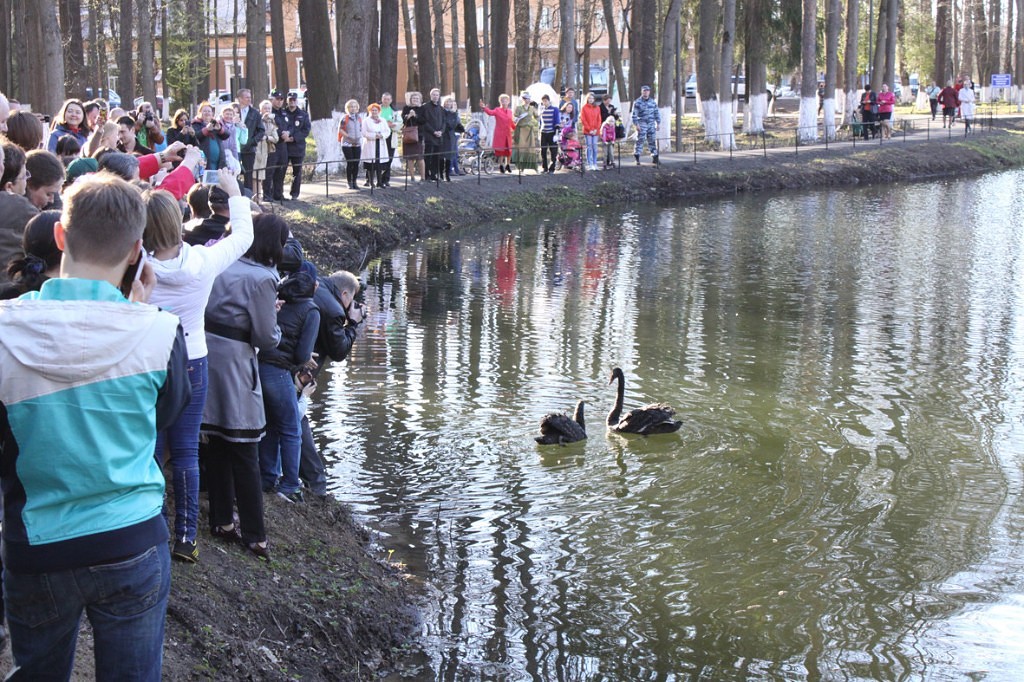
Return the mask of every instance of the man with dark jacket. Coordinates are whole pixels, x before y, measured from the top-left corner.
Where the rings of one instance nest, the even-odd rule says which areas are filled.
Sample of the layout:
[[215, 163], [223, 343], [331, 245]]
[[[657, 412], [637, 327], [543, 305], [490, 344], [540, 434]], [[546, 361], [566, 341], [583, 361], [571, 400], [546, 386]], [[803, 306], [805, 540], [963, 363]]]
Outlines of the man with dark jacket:
[[425, 180], [436, 181], [442, 165], [441, 161], [446, 120], [445, 111], [440, 102], [440, 90], [435, 88], [430, 91], [430, 100], [422, 107], [424, 147], [424, 152], [426, 159]]
[[275, 120], [279, 133], [279, 140], [276, 145], [274, 151], [268, 154], [266, 174], [263, 183], [263, 195], [265, 200], [283, 202], [284, 198], [283, 189], [289, 154], [289, 144], [283, 132], [291, 126], [288, 112], [284, 105], [284, 93], [279, 90], [274, 90], [270, 95]]
[[252, 174], [255, 161], [256, 147], [265, 138], [265, 128], [259, 112], [252, 104], [252, 95], [250, 89], [241, 89], [235, 94], [240, 110], [240, 120], [248, 131], [247, 141], [240, 150], [240, 160], [243, 170], [243, 185], [248, 191], [253, 191], [253, 184]]
[[279, 133], [287, 143], [287, 163], [292, 166], [293, 177], [290, 190], [290, 197], [293, 201], [299, 198], [303, 165], [305, 160], [306, 138], [311, 130], [311, 124], [308, 114], [297, 106], [297, 97], [295, 93], [289, 93], [287, 107], [286, 128], [281, 128], [279, 123]]
[[[320, 312], [320, 326], [314, 350], [321, 362], [312, 376], [319, 372], [327, 358], [336, 361], [345, 360], [357, 335], [358, 326], [365, 320], [366, 307], [356, 300], [360, 287], [360, 282], [353, 274], [346, 271], [338, 271], [327, 277], [318, 277], [319, 285], [312, 299]], [[301, 424], [302, 440], [300, 463], [300, 478], [308, 484], [312, 493], [321, 498], [326, 496], [326, 479], [324, 463], [316, 447], [308, 419], [304, 414]]]

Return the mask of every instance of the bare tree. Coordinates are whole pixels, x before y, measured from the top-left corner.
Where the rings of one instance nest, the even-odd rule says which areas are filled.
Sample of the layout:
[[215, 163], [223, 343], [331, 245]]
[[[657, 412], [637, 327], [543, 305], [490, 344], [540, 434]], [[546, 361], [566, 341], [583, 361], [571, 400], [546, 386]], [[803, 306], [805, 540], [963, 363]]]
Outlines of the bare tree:
[[766, 66], [767, 51], [765, 27], [769, 20], [771, 6], [768, 0], [748, 0], [744, 6], [744, 12], [741, 19], [744, 27], [745, 53], [748, 65], [746, 79], [748, 105], [744, 117], [744, 132], [748, 134], [762, 134], [765, 129], [764, 124], [768, 109]]
[[134, 96], [135, 88], [135, 66], [133, 50], [133, 7], [135, 0], [120, 0], [119, 11], [119, 24], [117, 53], [118, 81], [118, 89], [124, 101], [129, 104]]
[[[267, 7], [266, 0], [246, 0], [246, 37], [245, 48], [246, 70], [246, 87], [252, 91], [257, 100], [269, 93], [270, 89], [266, 49], [266, 15]], [[278, 0], [271, 0], [279, 5]]]
[[841, 0], [827, 0], [826, 9], [826, 22], [825, 49], [826, 53], [824, 95], [822, 104], [823, 114], [824, 134], [827, 140], [834, 139], [836, 134], [835, 119], [835, 95], [837, 88], [837, 83], [839, 64], [838, 52], [839, 48], [839, 37], [841, 25]]
[[721, 103], [720, 108], [720, 146], [724, 149], [735, 149], [733, 110], [733, 63], [734, 39], [736, 20], [736, 0], [723, 0], [723, 28], [721, 41], [720, 78]]
[[458, 0], [450, 0], [450, 12], [452, 28], [451, 30], [452, 42], [452, 92], [457, 104], [461, 99], [461, 89], [463, 82], [463, 74], [460, 64], [459, 33], [458, 10]]
[[34, 48], [32, 59], [26, 60], [28, 68], [28, 78], [24, 83], [23, 91], [28, 93], [30, 102], [37, 111], [49, 113], [56, 112], [60, 107], [65, 96], [64, 83], [64, 63], [61, 51], [61, 39], [59, 26], [56, 20], [57, 8], [54, 0], [37, 0], [27, 4], [25, 16], [26, 23], [25, 28], [26, 38]]
[[715, 50], [716, 29], [721, 15], [721, 7], [716, 0], [700, 0], [699, 9], [698, 53], [697, 64], [697, 95], [700, 99], [702, 116], [705, 132], [705, 139], [714, 144], [719, 143], [719, 102], [715, 77], [720, 56]]
[[140, 93], [144, 100], [156, 106], [156, 90], [154, 60], [153, 32], [150, 0], [138, 0], [136, 11], [137, 27], [137, 40], [138, 62], [140, 69]]
[[309, 106], [311, 119], [330, 119], [332, 110], [339, 108], [340, 101], [338, 76], [331, 37], [331, 26], [326, 3], [321, 0], [298, 0], [298, 8], [303, 59], [309, 93]]
[[447, 84], [447, 63], [444, 19], [445, 13], [445, 0], [432, 0], [432, 7], [434, 15], [434, 48], [436, 52], [435, 64], [437, 65], [437, 80], [435, 85], [443, 93], [448, 91]]
[[803, 0], [803, 4], [801, 40], [801, 91], [800, 108], [797, 136], [802, 141], [813, 142], [817, 136], [817, 72], [816, 57], [817, 33], [816, 29], [817, 11], [817, 5], [816, 0]]
[[514, 0], [515, 62], [514, 73], [515, 81], [512, 87], [516, 90], [521, 90], [533, 81], [530, 67], [529, 51], [530, 29], [530, 11], [529, 0]]
[[844, 74], [844, 124], [849, 124], [856, 108], [856, 95], [858, 88], [858, 50], [860, 21], [859, 20], [859, 0], [847, 0], [846, 31]]
[[[60, 0], [59, 11], [60, 28], [62, 37], [65, 76], [67, 80], [67, 90], [69, 94], [78, 97], [85, 96], [86, 80], [85, 60], [83, 40], [82, 9], [80, 0]], [[5, 20], [4, 25], [10, 25]], [[3, 33], [8, 32], [4, 28]]]
[[1018, 107], [1021, 103], [1021, 93], [1024, 93], [1024, 0], [1016, 0], [1016, 15], [1017, 19], [1016, 24], [1015, 59], [1014, 80], [1018, 90]]
[[[950, 50], [950, 24], [951, 20], [950, 11], [951, 0], [937, 0], [935, 22], [935, 60], [933, 76], [940, 85], [945, 85], [950, 79], [952, 75], [951, 66], [952, 61]], [[1018, 70], [1022, 61], [1018, 59]], [[1024, 0], [1018, 0], [1019, 4]]]
[[898, 24], [900, 0], [886, 0], [886, 29], [885, 52], [885, 65], [884, 82], [889, 86], [890, 90], [894, 90], [895, 77], [897, 73], [896, 54], [898, 35]]
[[[285, 28], [283, 0], [269, 0], [272, 54], [273, 86], [278, 89], [287, 90], [290, 86], [290, 77], [287, 60], [287, 46]], [[264, 13], [258, 22], [265, 27], [266, 0], [257, 0]], [[266, 62], [265, 52], [261, 61]], [[303, 63], [308, 64], [304, 57]], [[329, 52], [328, 57], [332, 56]]]
[[625, 79], [625, 75], [622, 68], [622, 58], [620, 50], [620, 43], [616, 32], [617, 20], [611, 0], [602, 0], [602, 7], [608, 34], [609, 50], [609, 61], [612, 73], [608, 75], [610, 84], [614, 80], [621, 97], [627, 96], [628, 92]]
[[[682, 31], [681, 20], [681, 14], [682, 0], [669, 0], [661, 34], [660, 67], [659, 71], [660, 75], [657, 97], [659, 106], [670, 106], [673, 101], [673, 89], [666, 87], [669, 83], [673, 83], [673, 75], [675, 71], [675, 58], [683, 59], [683, 55], [678, 55], [675, 48], [676, 40], [676, 33]], [[680, 44], [685, 45], [685, 39], [681, 39]], [[614, 29], [612, 29], [609, 34], [614, 36]]]
[[401, 0], [400, 8], [402, 17], [405, 40], [405, 50], [407, 66], [407, 74], [406, 91], [412, 91], [418, 87], [419, 79], [418, 66], [414, 51], [414, 42], [411, 17], [407, 0]]
[[480, 70], [480, 50], [476, 20], [476, 13], [475, 0], [463, 0], [465, 41], [466, 68], [468, 95], [471, 111], [479, 111], [479, 100], [483, 98], [483, 91]]
[[382, 92], [389, 92], [394, 94], [397, 86], [398, 48], [397, 38], [399, 30], [400, 18], [399, 0], [381, 0], [379, 18], [379, 42], [377, 60], [379, 64], [379, 85]]
[[630, 93], [631, 98], [640, 97], [640, 88], [644, 85], [653, 85], [656, 77], [658, 24], [657, 0], [634, 0], [629, 38], [631, 66]]
[[[364, 104], [369, 96], [369, 71], [366, 57], [375, 51], [372, 32], [374, 25], [375, 0], [339, 0], [337, 19], [338, 27], [344, 27], [344, 40], [339, 39], [337, 43], [338, 62], [340, 66], [338, 72], [340, 101], [354, 98]], [[308, 66], [305, 73], [310, 73]]]
[[[873, 90], [878, 91], [884, 78], [886, 46], [885, 47], [887, 27], [886, 0], [880, 0], [879, 3], [877, 19], [877, 29], [875, 35], [874, 54], [870, 56], [872, 66], [870, 76], [870, 81]], [[869, 17], [869, 21], [874, 21], [874, 17]]]
[[576, 5], [575, 0], [559, 0], [559, 17], [560, 37], [558, 62], [556, 68], [555, 87], [563, 89], [570, 86], [575, 86], [577, 77], [575, 40], [576, 36]]
[[433, 48], [431, 18], [431, 7], [430, 0], [413, 0], [417, 60], [419, 79], [419, 87], [425, 90], [435, 87], [437, 83], [437, 77], [433, 55]]
[[508, 31], [510, 12], [509, 0], [491, 0], [491, 74], [490, 97], [492, 105], [496, 102], [499, 94], [507, 92], [508, 78]]
[[10, 0], [0, 0], [0, 91], [11, 95], [14, 91], [14, 80], [13, 76], [14, 70], [12, 42], [13, 10]]

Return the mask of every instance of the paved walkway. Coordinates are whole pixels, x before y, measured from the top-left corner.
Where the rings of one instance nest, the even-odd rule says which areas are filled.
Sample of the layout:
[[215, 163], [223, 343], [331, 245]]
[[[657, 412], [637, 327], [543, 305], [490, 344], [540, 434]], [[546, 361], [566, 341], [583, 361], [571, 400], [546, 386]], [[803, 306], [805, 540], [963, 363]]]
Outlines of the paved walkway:
[[[755, 158], [819, 156], [835, 151], [849, 152], [858, 149], [942, 140], [957, 141], [964, 139], [964, 125], [958, 121], [949, 128], [942, 128], [941, 117], [934, 121], [926, 113], [898, 116], [892, 139], [883, 141], [880, 136], [874, 140], [850, 139], [847, 130], [839, 131], [844, 140], [827, 142], [822, 139], [812, 144], [796, 142], [796, 131], [791, 127], [776, 129], [767, 141], [738, 134], [734, 137], [739, 148], [731, 151], [705, 150], [704, 138], [692, 133], [684, 136], [684, 150], [679, 152], [664, 152], [660, 153], [661, 170], [686, 166], [699, 168], [702, 163], [730, 158]], [[322, 200], [326, 197], [342, 198], [359, 193], [396, 192], [419, 188], [429, 192], [436, 188], [466, 188], [466, 183], [499, 182], [517, 182], [526, 185], [539, 178], [555, 179], [573, 172], [584, 177], [593, 172], [559, 170], [553, 176], [527, 171], [510, 175], [496, 172], [453, 177], [451, 183], [444, 182], [436, 183], [409, 182], [404, 170], [396, 166], [392, 170], [390, 188], [364, 188], [364, 177], [361, 172], [358, 190], [348, 189], [343, 168], [325, 177], [321, 170], [313, 180], [304, 180], [300, 200]], [[619, 167], [595, 172], [596, 174], [628, 172], [636, 166], [632, 155], [633, 141], [624, 141], [618, 147]], [[988, 115], [977, 118], [971, 135], [984, 135], [992, 129]], [[994, 116], [993, 121], [1024, 118], [1024, 113]], [[793, 115], [776, 115], [775, 120], [796, 119]], [[650, 155], [642, 158], [643, 166], [650, 167]], [[790, 139], [783, 143], [779, 134], [790, 134]], [[602, 148], [598, 158], [604, 158]]]

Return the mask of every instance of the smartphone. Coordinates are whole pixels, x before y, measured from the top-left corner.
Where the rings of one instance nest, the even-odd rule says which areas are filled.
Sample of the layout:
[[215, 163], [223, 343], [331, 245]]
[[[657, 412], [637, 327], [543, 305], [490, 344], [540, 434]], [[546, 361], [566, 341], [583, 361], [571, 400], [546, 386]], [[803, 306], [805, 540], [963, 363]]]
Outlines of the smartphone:
[[203, 175], [202, 184], [207, 185], [215, 185], [219, 183], [219, 170], [206, 170]]
[[126, 270], [121, 283], [120, 289], [122, 293], [126, 298], [130, 298], [133, 283], [140, 280], [146, 261], [146, 253], [140, 250], [140, 254], [136, 263], [130, 264]]

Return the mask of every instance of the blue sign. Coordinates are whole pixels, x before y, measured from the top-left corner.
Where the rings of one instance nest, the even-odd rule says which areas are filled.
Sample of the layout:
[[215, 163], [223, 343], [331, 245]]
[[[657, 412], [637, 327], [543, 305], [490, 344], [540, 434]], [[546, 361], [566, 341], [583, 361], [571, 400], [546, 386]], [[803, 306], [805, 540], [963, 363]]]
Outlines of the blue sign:
[[991, 86], [994, 88], [1008, 88], [1012, 86], [1012, 74], [991, 74]]

